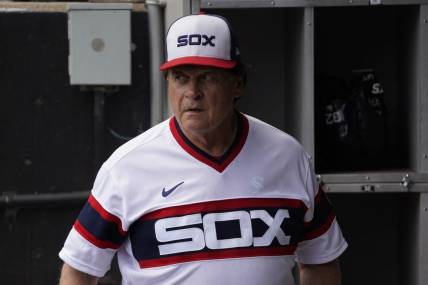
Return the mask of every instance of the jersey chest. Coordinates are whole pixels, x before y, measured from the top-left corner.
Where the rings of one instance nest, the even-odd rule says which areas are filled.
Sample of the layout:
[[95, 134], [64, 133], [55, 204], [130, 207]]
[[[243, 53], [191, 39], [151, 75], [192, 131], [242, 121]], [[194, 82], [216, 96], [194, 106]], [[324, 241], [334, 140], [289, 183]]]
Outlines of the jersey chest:
[[306, 206], [298, 197], [292, 183], [284, 183], [280, 177], [274, 178], [271, 173], [264, 174], [259, 167], [245, 167], [233, 169], [233, 166], [221, 174], [205, 166], [195, 167], [181, 163], [181, 167], [166, 167], [166, 174], [144, 187], [145, 178], [140, 181], [135, 177], [133, 193], [141, 191], [141, 195], [134, 195], [134, 198], [129, 200], [129, 211], [135, 218], [129, 231], [129, 238], [132, 254], [142, 269], [198, 260], [205, 260], [246, 257], [292, 255], [300, 238]]

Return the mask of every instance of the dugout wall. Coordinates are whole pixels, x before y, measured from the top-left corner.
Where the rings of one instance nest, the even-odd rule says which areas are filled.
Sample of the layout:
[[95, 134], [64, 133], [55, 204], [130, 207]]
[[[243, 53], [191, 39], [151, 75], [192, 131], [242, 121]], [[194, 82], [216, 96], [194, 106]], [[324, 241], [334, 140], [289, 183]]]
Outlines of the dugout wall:
[[240, 38], [242, 56], [249, 66], [249, 80], [245, 95], [240, 102], [241, 110], [262, 119], [295, 136], [313, 156], [317, 174], [327, 184], [329, 195], [336, 209], [338, 220], [350, 245], [341, 259], [344, 284], [411, 284], [420, 285], [428, 283], [428, 138], [428, 53], [428, 1], [207, 1], [200, 2], [203, 10], [225, 16], [232, 24]]
[[[58, 254], [73, 223], [87, 198], [100, 162], [105, 160], [113, 150], [130, 138], [150, 127], [150, 93], [148, 22], [147, 12], [143, 4], [135, 4], [131, 13], [132, 69], [132, 85], [107, 90], [84, 88], [70, 85], [68, 66], [69, 49], [67, 3], [26, 3], [0, 2], [0, 92], [1, 96], [0, 115], [0, 264], [1, 284], [57, 284], [61, 264]], [[99, 284], [120, 284], [117, 268], [113, 266], [113, 271]], [[96, 98], [105, 91], [102, 110], [95, 108]], [[102, 117], [102, 122], [96, 121]]]

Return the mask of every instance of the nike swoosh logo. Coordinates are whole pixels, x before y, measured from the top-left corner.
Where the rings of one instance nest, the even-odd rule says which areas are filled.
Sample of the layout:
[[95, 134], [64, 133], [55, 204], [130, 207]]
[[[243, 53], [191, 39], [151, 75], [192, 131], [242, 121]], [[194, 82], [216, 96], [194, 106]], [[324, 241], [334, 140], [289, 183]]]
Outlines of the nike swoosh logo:
[[165, 197], [166, 197], [172, 193], [173, 191], [184, 183], [184, 181], [180, 183], [179, 183], [170, 189], [169, 190], [165, 190], [165, 188], [163, 188], [162, 192], [162, 196]]

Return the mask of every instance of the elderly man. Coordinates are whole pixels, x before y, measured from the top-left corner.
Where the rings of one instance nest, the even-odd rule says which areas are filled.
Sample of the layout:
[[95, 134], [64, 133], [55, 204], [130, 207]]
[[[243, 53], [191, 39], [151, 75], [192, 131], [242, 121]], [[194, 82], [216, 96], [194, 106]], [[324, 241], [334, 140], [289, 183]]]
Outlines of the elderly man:
[[116, 252], [124, 284], [208, 284], [283, 285], [294, 284], [292, 269], [296, 261], [299, 265], [301, 284], [340, 284], [340, 271], [337, 259], [347, 247], [328, 201], [316, 182], [308, 155], [294, 139], [281, 131], [235, 109], [235, 101], [242, 96], [245, 82], [245, 71], [240, 61], [237, 43], [226, 20], [215, 15], [191, 15], [179, 19], [170, 26], [167, 37], [168, 60], [161, 68], [165, 73], [168, 84], [168, 94], [174, 117], [154, 127], [122, 146], [105, 162], [98, 174], [90, 197], [75, 223], [59, 255], [64, 261], [60, 284], [93, 284], [109, 270], [112, 258]]

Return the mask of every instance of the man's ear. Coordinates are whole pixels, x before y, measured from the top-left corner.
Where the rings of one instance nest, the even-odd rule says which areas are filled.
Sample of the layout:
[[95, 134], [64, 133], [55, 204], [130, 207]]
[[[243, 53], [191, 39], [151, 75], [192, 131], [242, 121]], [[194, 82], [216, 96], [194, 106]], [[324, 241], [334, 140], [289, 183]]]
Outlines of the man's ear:
[[165, 79], [167, 79], [169, 73], [169, 69], [162, 71], [162, 73]]
[[238, 76], [237, 75], [233, 83], [234, 91], [235, 95], [234, 97], [235, 99], [239, 98], [243, 95], [244, 91], [244, 81], [242, 77]]

